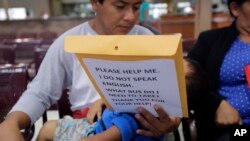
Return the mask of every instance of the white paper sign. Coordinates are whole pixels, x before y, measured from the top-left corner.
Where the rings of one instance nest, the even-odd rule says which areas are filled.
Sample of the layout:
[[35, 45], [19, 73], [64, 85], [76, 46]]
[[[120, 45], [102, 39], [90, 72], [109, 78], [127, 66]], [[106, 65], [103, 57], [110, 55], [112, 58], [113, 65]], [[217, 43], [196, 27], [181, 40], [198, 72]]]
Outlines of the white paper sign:
[[115, 111], [118, 112], [124, 112], [137, 113], [137, 107], [141, 106], [144, 107], [154, 115], [158, 116], [153, 107], [154, 104], [160, 104], [169, 115], [174, 116], [182, 117], [181, 104], [180, 100], [180, 96], [177, 79], [175, 63], [173, 59], [157, 59], [138, 61], [115, 61], [95, 59], [90, 58], [82, 59], [86, 65], [89, 71], [102, 93]]

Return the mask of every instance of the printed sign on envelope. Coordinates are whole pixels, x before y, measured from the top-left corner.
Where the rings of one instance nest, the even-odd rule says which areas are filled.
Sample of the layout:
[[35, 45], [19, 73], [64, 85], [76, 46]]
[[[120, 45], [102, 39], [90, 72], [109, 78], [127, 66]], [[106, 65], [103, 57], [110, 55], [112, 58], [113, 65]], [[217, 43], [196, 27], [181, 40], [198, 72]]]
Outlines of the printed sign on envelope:
[[144, 107], [152, 113], [153, 115], [158, 116], [153, 107], [154, 104], [158, 104], [162, 106], [167, 113], [172, 116], [184, 117], [188, 117], [187, 100], [184, 75], [181, 43], [181, 35], [175, 35], [110, 35], [108, 36], [70, 36], [65, 39], [65, 50], [68, 52], [75, 53], [80, 62], [96, 89], [104, 100], [109, 108], [117, 112], [125, 112], [136, 113], [139, 106]]

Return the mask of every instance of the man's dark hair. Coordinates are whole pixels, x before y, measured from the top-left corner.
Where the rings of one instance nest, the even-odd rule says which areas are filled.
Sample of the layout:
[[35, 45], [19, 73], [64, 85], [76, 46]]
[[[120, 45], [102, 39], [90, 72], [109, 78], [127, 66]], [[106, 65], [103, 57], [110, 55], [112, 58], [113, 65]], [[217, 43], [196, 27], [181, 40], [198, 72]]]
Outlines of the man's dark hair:
[[103, 4], [104, 0], [98, 0], [99, 2], [99, 3]]

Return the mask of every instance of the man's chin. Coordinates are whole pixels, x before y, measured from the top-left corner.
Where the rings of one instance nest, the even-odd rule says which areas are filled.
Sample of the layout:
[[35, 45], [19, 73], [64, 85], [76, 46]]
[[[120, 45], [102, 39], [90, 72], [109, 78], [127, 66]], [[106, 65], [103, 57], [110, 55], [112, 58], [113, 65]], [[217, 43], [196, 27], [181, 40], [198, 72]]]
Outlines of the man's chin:
[[121, 29], [119, 29], [115, 31], [115, 34], [118, 35], [124, 35], [128, 34], [131, 29], [127, 29], [123, 28]]

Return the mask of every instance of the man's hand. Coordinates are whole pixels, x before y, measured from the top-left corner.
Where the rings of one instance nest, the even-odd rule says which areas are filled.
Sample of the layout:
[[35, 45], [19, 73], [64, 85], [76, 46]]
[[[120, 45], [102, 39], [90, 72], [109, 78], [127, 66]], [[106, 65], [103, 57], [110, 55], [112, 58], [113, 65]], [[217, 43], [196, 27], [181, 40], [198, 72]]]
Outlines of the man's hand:
[[102, 113], [102, 111], [105, 105], [104, 104], [103, 100], [101, 99], [98, 100], [94, 103], [93, 104], [90, 108], [87, 115], [87, 119], [89, 123], [93, 123], [96, 116], [98, 120], [99, 118], [100, 120]]
[[137, 131], [137, 133], [144, 136], [157, 137], [158, 137], [166, 133], [172, 132], [176, 130], [177, 130], [178, 127], [181, 121], [181, 119], [176, 117], [169, 117], [169, 116], [159, 105], [155, 105], [154, 107], [156, 111], [159, 116], [159, 118], [154, 117], [154, 116], [145, 109], [141, 107], [137, 109], [140, 114], [136, 114], [135, 116], [138, 121], [144, 126], [149, 130], [145, 130], [139, 129]]
[[230, 105], [226, 100], [222, 100], [222, 101], [219, 106], [216, 112], [215, 122], [216, 122], [218, 126], [226, 126], [234, 124], [242, 124], [242, 120], [237, 110]]

